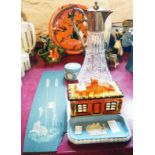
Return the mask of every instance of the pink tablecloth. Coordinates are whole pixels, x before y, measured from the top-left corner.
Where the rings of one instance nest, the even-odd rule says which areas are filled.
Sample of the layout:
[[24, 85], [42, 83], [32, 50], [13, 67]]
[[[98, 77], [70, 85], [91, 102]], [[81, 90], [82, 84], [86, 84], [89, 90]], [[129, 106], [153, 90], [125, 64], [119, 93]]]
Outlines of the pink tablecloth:
[[[83, 55], [77, 55], [73, 56], [69, 56], [63, 59], [60, 63], [53, 65], [51, 65], [44, 63], [42, 59], [38, 57], [36, 57], [37, 63], [32, 66], [31, 70], [28, 71], [25, 76], [22, 80], [22, 84], [21, 111], [22, 112], [21, 117], [22, 124], [21, 131], [21, 135], [22, 139], [21, 140], [22, 146], [23, 148], [23, 144], [26, 127], [27, 122], [29, 113], [31, 108], [32, 101], [40, 79], [43, 72], [47, 70], [62, 70], [64, 65], [65, 64], [69, 62], [77, 62], [82, 64], [83, 60]], [[65, 135], [56, 153], [44, 153], [50, 155], [50, 154], [79, 155], [132, 155], [133, 149], [133, 142], [132, 137], [129, 142], [125, 143], [102, 144], [77, 145], [72, 144], [68, 141], [67, 136], [67, 135]], [[127, 120], [128, 124], [132, 132], [133, 127], [132, 126], [132, 108], [133, 86], [133, 77], [132, 73], [128, 72], [125, 67], [128, 59], [129, 55], [128, 53], [125, 53], [121, 62], [117, 69], [111, 71], [112, 77], [113, 75], [114, 80], [116, 80], [123, 92], [125, 96], [124, 105], [123, 104], [122, 114]], [[39, 154], [43, 155], [43, 153]]]

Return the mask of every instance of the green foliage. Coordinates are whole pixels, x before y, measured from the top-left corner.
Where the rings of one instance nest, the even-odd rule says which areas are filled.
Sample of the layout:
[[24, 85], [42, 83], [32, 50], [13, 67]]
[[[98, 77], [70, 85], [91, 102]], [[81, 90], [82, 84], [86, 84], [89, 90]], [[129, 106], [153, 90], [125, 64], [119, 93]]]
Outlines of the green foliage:
[[[56, 46], [53, 42], [49, 37], [49, 35], [45, 35], [40, 37], [41, 40], [44, 44], [43, 48], [39, 50], [38, 51], [38, 55], [43, 58], [46, 62], [52, 63], [61, 61], [61, 60], [65, 54], [64, 51], [65, 50], [61, 47]], [[54, 59], [50, 58], [52, 57], [48, 55], [50, 55], [50, 51], [51, 53], [53, 49], [54, 50], [56, 47], [59, 56], [55, 62]]]

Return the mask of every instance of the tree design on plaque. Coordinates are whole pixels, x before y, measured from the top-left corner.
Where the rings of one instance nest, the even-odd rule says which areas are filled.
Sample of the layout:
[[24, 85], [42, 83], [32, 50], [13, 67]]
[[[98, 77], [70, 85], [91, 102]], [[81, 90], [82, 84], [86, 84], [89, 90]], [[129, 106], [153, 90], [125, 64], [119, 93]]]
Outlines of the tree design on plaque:
[[[46, 91], [46, 105], [43, 107], [39, 107], [38, 110], [38, 120], [34, 123], [32, 128], [29, 132], [29, 138], [34, 141], [37, 142], [41, 143], [42, 142], [48, 142], [52, 139], [56, 137], [56, 136], [60, 134], [62, 126], [61, 122], [58, 122], [57, 117], [56, 107], [56, 103], [55, 98], [53, 101], [49, 101], [49, 95], [48, 97], [49, 92], [50, 80], [48, 79], [46, 79], [46, 85], [45, 83]], [[55, 92], [56, 92], [58, 85], [58, 81], [56, 78], [55, 83]]]

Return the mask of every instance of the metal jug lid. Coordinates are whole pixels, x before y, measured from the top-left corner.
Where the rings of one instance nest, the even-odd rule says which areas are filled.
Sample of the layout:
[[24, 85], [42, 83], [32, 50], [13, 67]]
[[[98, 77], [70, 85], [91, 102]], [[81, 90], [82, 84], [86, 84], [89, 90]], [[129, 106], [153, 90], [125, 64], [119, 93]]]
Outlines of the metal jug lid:
[[100, 8], [97, 1], [94, 4], [94, 6], [92, 8], [88, 9], [88, 31], [97, 32], [104, 31], [105, 23], [105, 22], [107, 18], [112, 12], [111, 10], [104, 9]]

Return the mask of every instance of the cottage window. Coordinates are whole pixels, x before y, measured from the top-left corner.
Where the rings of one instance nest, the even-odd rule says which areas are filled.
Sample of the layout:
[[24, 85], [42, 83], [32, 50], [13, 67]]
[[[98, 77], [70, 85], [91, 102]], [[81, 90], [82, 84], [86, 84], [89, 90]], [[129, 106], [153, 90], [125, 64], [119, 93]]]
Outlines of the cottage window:
[[88, 108], [87, 104], [78, 104], [77, 107], [77, 112], [87, 112]]
[[106, 109], [107, 111], [112, 110], [116, 110], [116, 104], [117, 106], [116, 102], [109, 102], [107, 103], [106, 104]]

